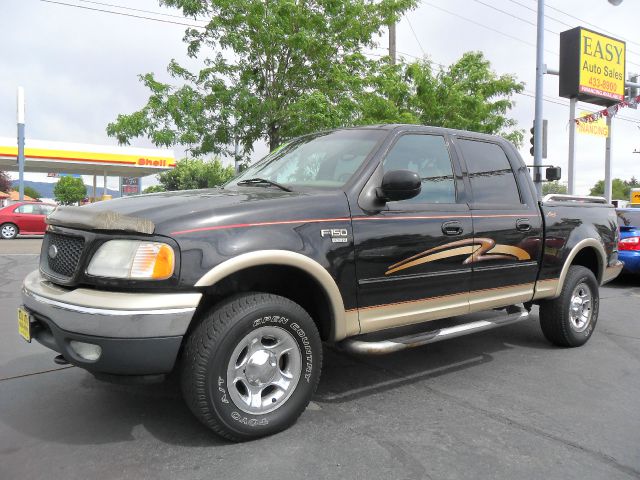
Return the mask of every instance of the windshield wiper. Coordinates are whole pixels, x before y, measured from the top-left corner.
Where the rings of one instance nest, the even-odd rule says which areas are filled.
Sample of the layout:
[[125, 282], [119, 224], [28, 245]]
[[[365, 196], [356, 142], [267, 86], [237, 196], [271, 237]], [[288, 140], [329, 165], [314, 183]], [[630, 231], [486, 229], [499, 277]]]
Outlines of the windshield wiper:
[[290, 188], [271, 180], [257, 177], [256, 178], [252, 178], [239, 181], [236, 185], [261, 185], [274, 186], [284, 191], [289, 192], [294, 191]]

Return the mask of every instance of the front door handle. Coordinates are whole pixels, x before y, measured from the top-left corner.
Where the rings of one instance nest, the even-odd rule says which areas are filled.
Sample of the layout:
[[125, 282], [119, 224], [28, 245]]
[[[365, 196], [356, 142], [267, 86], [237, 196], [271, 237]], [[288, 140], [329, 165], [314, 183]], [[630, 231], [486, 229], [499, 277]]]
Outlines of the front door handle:
[[464, 231], [462, 226], [460, 222], [456, 221], [450, 221], [442, 224], [442, 232], [446, 235], [450, 236], [454, 236], [461, 235]]
[[522, 231], [529, 231], [531, 228], [531, 224], [529, 219], [527, 218], [521, 218], [516, 220], [516, 226], [517, 230]]

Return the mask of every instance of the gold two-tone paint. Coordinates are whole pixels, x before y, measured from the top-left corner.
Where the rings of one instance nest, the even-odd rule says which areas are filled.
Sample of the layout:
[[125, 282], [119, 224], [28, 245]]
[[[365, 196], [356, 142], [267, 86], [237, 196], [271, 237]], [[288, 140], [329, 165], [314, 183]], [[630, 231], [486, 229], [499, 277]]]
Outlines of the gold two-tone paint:
[[462, 263], [464, 265], [493, 260], [514, 260], [523, 261], [531, 258], [528, 252], [518, 247], [508, 245], [498, 244], [492, 239], [488, 238], [475, 238], [451, 242], [425, 251], [412, 256], [390, 266], [385, 274], [388, 275], [429, 262], [462, 255], [468, 256]]

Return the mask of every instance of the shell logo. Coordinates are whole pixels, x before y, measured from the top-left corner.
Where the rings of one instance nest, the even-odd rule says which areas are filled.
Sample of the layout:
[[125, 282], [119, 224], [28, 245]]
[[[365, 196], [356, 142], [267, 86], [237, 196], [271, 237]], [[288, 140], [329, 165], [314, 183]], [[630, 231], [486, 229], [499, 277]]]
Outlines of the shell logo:
[[138, 165], [143, 166], [165, 167], [167, 167], [168, 163], [166, 159], [157, 159], [143, 158], [139, 158], [137, 162]]

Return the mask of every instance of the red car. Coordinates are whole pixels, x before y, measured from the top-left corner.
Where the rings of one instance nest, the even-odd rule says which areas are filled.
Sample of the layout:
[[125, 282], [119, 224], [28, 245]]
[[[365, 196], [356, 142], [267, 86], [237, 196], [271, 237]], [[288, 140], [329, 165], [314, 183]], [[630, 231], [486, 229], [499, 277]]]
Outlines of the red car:
[[55, 205], [46, 204], [35, 202], [18, 202], [2, 208], [0, 208], [0, 237], [3, 239], [14, 239], [18, 234], [29, 235], [41, 235], [45, 233], [46, 226], [45, 221], [45, 217], [53, 211], [56, 207]]

